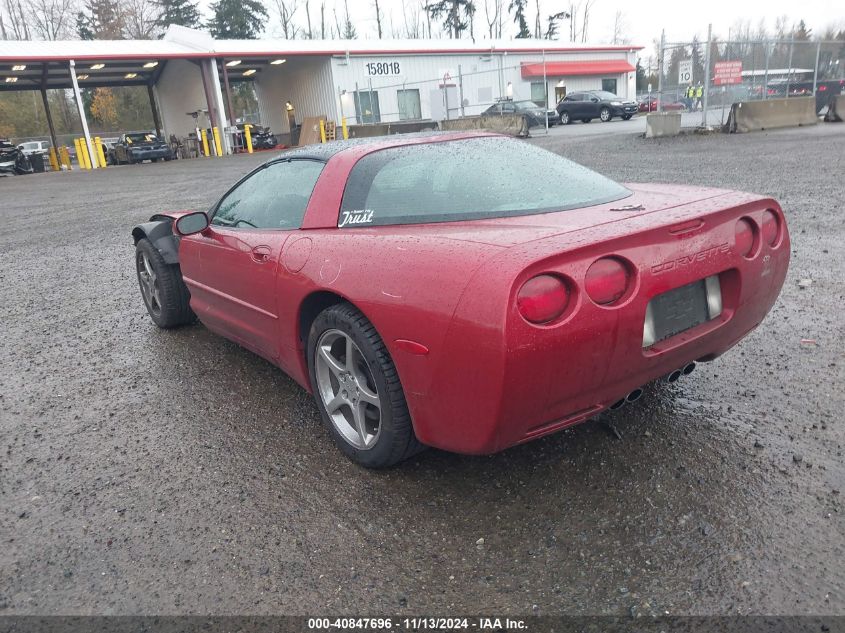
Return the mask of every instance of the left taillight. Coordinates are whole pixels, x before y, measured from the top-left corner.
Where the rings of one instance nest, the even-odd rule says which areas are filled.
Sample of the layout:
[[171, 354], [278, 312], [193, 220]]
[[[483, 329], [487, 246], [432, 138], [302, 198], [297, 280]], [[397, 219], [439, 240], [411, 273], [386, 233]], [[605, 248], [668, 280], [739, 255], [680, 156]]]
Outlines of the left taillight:
[[628, 266], [620, 260], [614, 257], [604, 257], [593, 262], [586, 272], [584, 283], [584, 288], [588, 296], [598, 305], [609, 305], [615, 303], [627, 293], [631, 277]]
[[533, 324], [547, 324], [562, 315], [568, 306], [571, 294], [567, 282], [559, 276], [547, 274], [541, 274], [525, 282], [518, 292], [517, 299], [517, 308], [522, 317]]

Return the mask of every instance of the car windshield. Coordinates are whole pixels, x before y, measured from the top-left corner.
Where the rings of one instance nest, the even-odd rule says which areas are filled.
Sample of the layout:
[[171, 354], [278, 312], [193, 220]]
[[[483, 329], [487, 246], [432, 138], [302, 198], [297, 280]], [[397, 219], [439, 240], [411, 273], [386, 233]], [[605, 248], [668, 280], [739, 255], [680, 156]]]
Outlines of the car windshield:
[[620, 97], [613, 93], [605, 91], [597, 91], [592, 93], [603, 100], [609, 100], [611, 101], [616, 100], [620, 100]]
[[560, 211], [611, 202], [631, 195], [630, 191], [611, 180], [569, 160], [525, 142], [499, 137], [489, 137], [409, 145], [376, 151], [360, 159], [351, 171], [344, 193], [338, 227], [443, 222], [506, 217]]
[[156, 135], [152, 133], [132, 133], [130, 134], [126, 134], [126, 140], [131, 143], [135, 143], [154, 142], [158, 141]]

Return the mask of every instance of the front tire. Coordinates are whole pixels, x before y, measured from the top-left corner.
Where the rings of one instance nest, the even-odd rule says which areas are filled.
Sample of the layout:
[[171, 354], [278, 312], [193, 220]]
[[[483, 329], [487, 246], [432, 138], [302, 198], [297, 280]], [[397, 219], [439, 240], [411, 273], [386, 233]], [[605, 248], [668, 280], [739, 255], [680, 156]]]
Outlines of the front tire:
[[386, 346], [372, 324], [353, 305], [342, 303], [330, 307], [317, 316], [309, 332], [307, 352], [311, 385], [322, 419], [340, 450], [353, 461], [368, 468], [385, 468], [404, 460], [424, 448], [416, 438], [398, 374]]
[[571, 122], [570, 117], [568, 112], [564, 111], [563, 110], [560, 114], [560, 121], [561, 125], [567, 125]]
[[190, 297], [189, 292], [184, 282], [178, 265], [168, 265], [155, 247], [145, 238], [141, 238], [136, 245], [136, 272], [144, 303], [151, 318], [158, 327], [168, 329], [191, 323], [197, 318], [189, 305]]

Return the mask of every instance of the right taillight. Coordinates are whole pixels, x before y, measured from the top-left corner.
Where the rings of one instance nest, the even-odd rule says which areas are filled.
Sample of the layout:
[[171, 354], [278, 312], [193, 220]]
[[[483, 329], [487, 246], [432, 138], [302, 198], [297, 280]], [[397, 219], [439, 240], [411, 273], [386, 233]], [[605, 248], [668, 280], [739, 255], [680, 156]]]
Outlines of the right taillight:
[[629, 284], [630, 276], [628, 268], [622, 261], [614, 257], [604, 257], [593, 262], [586, 272], [584, 283], [584, 288], [589, 297], [598, 305], [610, 305], [619, 300], [627, 291]]
[[750, 257], [754, 250], [756, 238], [756, 227], [750, 219], [746, 218], [740, 218], [735, 225], [735, 247], [737, 252], [744, 257]]
[[520, 289], [517, 296], [517, 305], [519, 313], [528, 321], [535, 324], [542, 324], [547, 323], [559, 317], [566, 309], [569, 302], [570, 294], [567, 284], [562, 278], [548, 274], [541, 274], [527, 281]]
[[763, 213], [762, 222], [762, 226], [761, 230], [764, 241], [770, 246], [774, 246], [778, 243], [780, 236], [780, 220], [777, 214], [771, 210], [767, 210]]

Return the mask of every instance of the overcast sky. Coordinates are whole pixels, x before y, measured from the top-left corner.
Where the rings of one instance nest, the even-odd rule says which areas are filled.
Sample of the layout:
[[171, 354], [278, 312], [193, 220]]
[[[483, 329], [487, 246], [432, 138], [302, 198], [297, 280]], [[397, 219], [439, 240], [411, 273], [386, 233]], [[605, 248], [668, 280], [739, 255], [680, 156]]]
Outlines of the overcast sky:
[[[710, 0], [704, 2], [690, 2], [683, 0], [646, 0], [638, 2], [627, 0], [591, 0], [591, 6], [588, 33], [590, 43], [607, 43], [612, 40], [617, 11], [622, 11], [623, 35], [630, 43], [645, 46], [644, 57], [652, 53], [653, 42], [665, 27], [668, 41], [690, 40], [695, 34], [705, 40], [708, 21], [713, 23], [714, 33], [725, 39], [729, 29], [739, 21], [749, 21], [753, 31], [764, 17], [767, 29], [773, 30], [778, 16], [787, 16], [789, 23], [796, 23], [802, 18], [814, 33], [821, 33], [829, 26], [845, 29], [845, 4], [840, 0], [808, 0], [802, 3], [789, 0]], [[377, 38], [373, 0], [348, 0], [350, 15], [358, 31], [359, 38]], [[391, 17], [396, 31], [403, 31], [403, 2], [410, 14], [420, 5], [420, 0], [378, 0], [384, 16], [383, 28], [386, 37], [390, 36]], [[475, 0], [477, 11], [475, 19], [476, 39], [483, 39], [487, 33], [484, 10], [485, 0]], [[540, 10], [544, 23], [546, 15], [570, 8], [570, 1], [540, 0]], [[267, 36], [280, 35], [274, 0], [266, 0], [273, 22], [267, 30]], [[339, 15], [343, 15], [343, 0], [325, 0], [327, 17], [327, 22], [333, 23], [332, 9], [336, 6]], [[310, 0], [312, 26], [318, 27], [321, 0]], [[304, 0], [297, 0], [299, 7], [295, 16], [296, 23], [305, 26]], [[532, 31], [536, 12], [536, 0], [528, 0], [528, 17]], [[517, 31], [509, 18], [505, 36], [512, 37]], [[564, 39], [568, 39], [568, 23], [563, 22]], [[588, 0], [573, 1], [576, 6]], [[502, 0], [506, 8], [510, 0]], [[487, 0], [491, 6], [495, 0]], [[582, 9], [576, 13], [583, 15]]]

